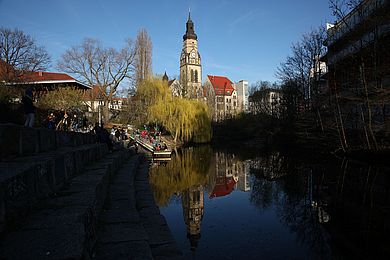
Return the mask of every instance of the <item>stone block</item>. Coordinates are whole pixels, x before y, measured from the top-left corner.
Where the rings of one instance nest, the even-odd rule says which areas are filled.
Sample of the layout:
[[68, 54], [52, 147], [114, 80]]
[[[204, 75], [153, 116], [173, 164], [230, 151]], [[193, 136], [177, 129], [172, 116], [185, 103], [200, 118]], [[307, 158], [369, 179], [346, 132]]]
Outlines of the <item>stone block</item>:
[[34, 172], [35, 179], [34, 180], [34, 196], [37, 200], [42, 199], [47, 197], [51, 194], [56, 191], [55, 179], [54, 174], [55, 176], [55, 169], [54, 160], [45, 160], [36, 165], [36, 168]]
[[24, 155], [33, 154], [39, 152], [38, 132], [36, 129], [32, 128], [20, 127], [19, 144], [19, 153], [20, 155]]
[[141, 223], [122, 223], [118, 224], [106, 224], [103, 229], [100, 238], [100, 242], [104, 244], [107, 243], [116, 243], [130, 241], [138, 241], [147, 240], [148, 236], [146, 232]]
[[5, 158], [10, 157], [10, 156], [19, 154], [19, 144], [20, 126], [12, 124], [1, 124], [0, 127], [0, 158]]
[[51, 129], [42, 128], [38, 128], [40, 129], [37, 129], [39, 141], [39, 151], [41, 152], [45, 152], [53, 150], [56, 148], [56, 142], [55, 137], [56, 139], [55, 131]]
[[65, 153], [58, 153], [55, 155], [54, 162], [55, 167], [54, 174], [54, 180], [55, 188], [57, 189], [61, 188], [67, 179], [67, 176], [65, 164]]
[[4, 196], [4, 192], [3, 189], [0, 188], [0, 233], [5, 229], [6, 223], [5, 206]]
[[153, 257], [154, 255], [154, 259], [184, 259], [182, 255], [182, 252], [179, 250], [174, 242], [170, 243], [157, 245], [154, 246], [151, 246]]
[[82, 259], [84, 255], [84, 241], [85, 235], [84, 226], [81, 222], [77, 224], [69, 225], [59, 225], [55, 228], [34, 230], [23, 230], [9, 234], [2, 242], [0, 249], [0, 259]]
[[154, 259], [151, 253], [151, 249], [146, 241], [131, 241], [127, 242], [123, 242], [112, 244], [107, 244], [99, 245], [94, 259], [98, 260], [113, 259], [122, 259], [143, 260]]
[[139, 223], [141, 220], [137, 211], [135, 210], [125, 210], [121, 208], [117, 208], [119, 209], [109, 209], [102, 212], [102, 221], [105, 223], [111, 224], [118, 223], [126, 223], [128, 222]]
[[5, 209], [6, 221], [11, 220], [17, 216], [23, 214], [29, 210], [33, 204], [35, 200], [35, 190], [36, 168], [34, 164], [30, 166], [26, 166], [22, 171], [15, 172], [12, 177], [6, 179], [1, 182], [1, 188], [4, 193]]
[[85, 151], [83, 149], [79, 149], [75, 151], [74, 152], [74, 166], [75, 174], [79, 174], [82, 170], [83, 169], [85, 164], [87, 164], [87, 161], [83, 158], [85, 158]]
[[75, 163], [74, 151], [70, 151], [64, 154], [64, 161], [66, 176], [66, 180], [70, 179], [71, 177], [75, 175], [76, 172]]
[[66, 146], [70, 146], [72, 140], [71, 139], [70, 132], [62, 131], [57, 131], [55, 132], [56, 136], [56, 144], [57, 148], [66, 147]]

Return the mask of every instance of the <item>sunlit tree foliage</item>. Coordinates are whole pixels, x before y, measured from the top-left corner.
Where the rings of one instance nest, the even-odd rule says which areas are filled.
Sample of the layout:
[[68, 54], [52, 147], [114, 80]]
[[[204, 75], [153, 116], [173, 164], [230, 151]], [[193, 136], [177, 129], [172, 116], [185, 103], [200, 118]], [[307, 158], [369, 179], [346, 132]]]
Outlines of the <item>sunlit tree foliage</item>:
[[166, 82], [158, 79], [149, 79], [142, 82], [137, 91], [138, 98], [147, 110], [149, 123], [158, 123], [171, 133], [175, 141], [179, 140], [187, 142], [191, 141], [198, 142], [208, 142], [211, 138], [211, 121], [207, 105], [201, 101], [185, 99], [180, 97], [172, 97], [171, 93]]
[[85, 104], [83, 100], [83, 91], [75, 88], [61, 87], [55, 90], [49, 91], [41, 96], [39, 99], [38, 107], [45, 109], [52, 109], [62, 111], [66, 111], [78, 109], [78, 110], [82, 110], [85, 108]]

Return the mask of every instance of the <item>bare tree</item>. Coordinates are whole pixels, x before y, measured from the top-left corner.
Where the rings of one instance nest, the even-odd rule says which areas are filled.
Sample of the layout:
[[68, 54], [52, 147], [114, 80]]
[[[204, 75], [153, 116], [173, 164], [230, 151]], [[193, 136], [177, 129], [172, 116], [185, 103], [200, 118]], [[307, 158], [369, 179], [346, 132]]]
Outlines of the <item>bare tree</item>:
[[[389, 42], [385, 29], [390, 18], [389, 5], [386, 1], [354, 0], [329, 0], [329, 6], [338, 22], [328, 31], [329, 37], [329, 51], [331, 60], [328, 64], [331, 77], [329, 81], [334, 93], [339, 113], [345, 117], [348, 132], [361, 131], [365, 140], [363, 144], [366, 150], [376, 150], [381, 149], [378, 140], [382, 139], [383, 145], [386, 146], [386, 137], [381, 132], [386, 132], [385, 127], [387, 120], [386, 113], [389, 96], [389, 92], [384, 79], [387, 77], [389, 56], [387, 51]], [[339, 53], [343, 53], [340, 58]], [[339, 103], [340, 98], [343, 102]], [[377, 116], [377, 122], [374, 121]]]
[[138, 33], [136, 41], [136, 56], [135, 65], [136, 81], [136, 85], [137, 87], [140, 83], [140, 82], [152, 75], [152, 43], [151, 39], [146, 30], [147, 29], [141, 28]]
[[291, 46], [292, 54], [287, 57], [286, 61], [281, 63], [277, 70], [276, 75], [282, 82], [289, 82], [294, 81], [300, 86], [299, 93], [301, 95], [306, 106], [310, 108], [310, 105], [313, 98], [314, 91], [313, 91], [311, 82], [312, 72], [316, 65], [316, 58], [320, 57], [325, 54], [326, 50], [325, 46], [323, 44], [326, 38], [326, 32], [324, 27], [321, 26], [303, 35], [301, 40]]
[[92, 39], [85, 39], [81, 45], [75, 46], [65, 52], [57, 66], [62, 70], [74, 75], [81, 81], [91, 86], [98, 86], [102, 95], [103, 107], [103, 114], [106, 121], [109, 121], [109, 105], [120, 84], [126, 79], [132, 79], [134, 70], [135, 58], [135, 46], [129, 38], [125, 43], [125, 46], [120, 50], [116, 50], [112, 48], [104, 48], [98, 40]]
[[345, 16], [355, 8], [363, 1], [361, 0], [329, 0], [329, 7], [335, 17], [339, 20], [344, 19]]
[[50, 57], [46, 50], [42, 47], [37, 45], [34, 39], [29, 35], [18, 29], [10, 29], [2, 27], [0, 29], [0, 60], [6, 63], [2, 65], [2, 75], [0, 75], [5, 81], [14, 80], [18, 76], [25, 72], [44, 70], [50, 65]]

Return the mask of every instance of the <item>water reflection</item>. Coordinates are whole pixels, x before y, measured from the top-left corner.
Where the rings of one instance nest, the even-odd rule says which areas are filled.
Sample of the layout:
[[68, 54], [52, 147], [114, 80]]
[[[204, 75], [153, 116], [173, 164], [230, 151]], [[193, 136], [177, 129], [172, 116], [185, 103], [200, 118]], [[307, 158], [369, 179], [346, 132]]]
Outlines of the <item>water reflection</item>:
[[[386, 235], [389, 230], [390, 171], [387, 167], [359, 164], [344, 159], [326, 158], [315, 160], [274, 152], [266, 154], [257, 154], [251, 158], [241, 158], [239, 154], [234, 154], [213, 150], [208, 146], [179, 150], [167, 165], [150, 169], [150, 179], [158, 205], [169, 209], [172, 205], [180, 203], [188, 241], [192, 251], [196, 251], [199, 258], [209, 257], [222, 258], [226, 243], [239, 249], [231, 253], [233, 258], [242, 258], [244, 252], [246, 259], [267, 258], [315, 258], [330, 259], [372, 257], [385, 255], [390, 256], [386, 241]], [[231, 235], [226, 238], [224, 228], [229, 225]], [[264, 241], [254, 246], [252, 241]]]
[[191, 250], [193, 251], [197, 248], [198, 242], [200, 238], [201, 232], [201, 222], [203, 217], [204, 211], [204, 189], [202, 185], [196, 187], [192, 187], [186, 190], [182, 194], [182, 203], [184, 220], [187, 227], [187, 237], [190, 242]]

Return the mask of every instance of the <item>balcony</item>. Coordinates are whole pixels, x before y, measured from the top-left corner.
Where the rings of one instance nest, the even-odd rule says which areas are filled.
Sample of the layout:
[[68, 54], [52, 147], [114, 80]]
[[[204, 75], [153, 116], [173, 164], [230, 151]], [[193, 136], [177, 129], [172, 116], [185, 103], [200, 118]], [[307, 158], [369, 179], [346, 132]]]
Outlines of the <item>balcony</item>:
[[376, 14], [377, 11], [389, 5], [390, 0], [367, 0], [364, 1], [350, 12], [346, 17], [337, 23], [332, 27], [328, 29], [327, 34], [328, 32], [328, 37], [326, 43], [328, 47], [334, 44], [347, 34], [353, 31], [364, 21]]

